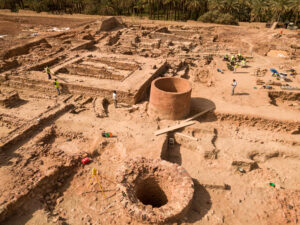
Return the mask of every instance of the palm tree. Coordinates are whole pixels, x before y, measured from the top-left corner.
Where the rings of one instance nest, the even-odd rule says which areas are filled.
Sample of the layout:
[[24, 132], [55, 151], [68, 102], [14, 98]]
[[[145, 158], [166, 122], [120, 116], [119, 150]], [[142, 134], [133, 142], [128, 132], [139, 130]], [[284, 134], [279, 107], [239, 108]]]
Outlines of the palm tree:
[[164, 10], [164, 12], [166, 16], [166, 20], [169, 20], [169, 13], [171, 10], [171, 6], [170, 8], [171, 2], [173, 0], [163, 0], [162, 3]]
[[273, 14], [273, 18], [276, 18], [277, 17], [276, 21], [278, 22], [283, 14], [286, 12], [287, 12], [288, 8], [288, 4], [287, 0], [271, 0], [270, 3], [270, 9]]
[[251, 5], [251, 14], [250, 12], [251, 21], [263, 21], [267, 11], [268, 11], [269, 7], [268, 6], [268, 2], [264, 0], [252, 0]]
[[297, 25], [300, 11], [300, 0], [289, 0], [288, 4], [290, 9], [293, 11], [295, 18], [295, 25]]
[[187, 9], [191, 12], [195, 11], [199, 11], [199, 9], [201, 5], [200, 0], [191, 0], [186, 3]]

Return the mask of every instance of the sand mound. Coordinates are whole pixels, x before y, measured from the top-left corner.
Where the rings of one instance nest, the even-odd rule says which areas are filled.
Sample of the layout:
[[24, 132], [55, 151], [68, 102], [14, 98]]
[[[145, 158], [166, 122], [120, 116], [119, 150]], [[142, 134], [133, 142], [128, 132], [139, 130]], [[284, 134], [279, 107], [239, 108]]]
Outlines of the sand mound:
[[274, 57], [288, 57], [288, 53], [286, 51], [278, 50], [270, 50], [267, 55], [267, 56]]

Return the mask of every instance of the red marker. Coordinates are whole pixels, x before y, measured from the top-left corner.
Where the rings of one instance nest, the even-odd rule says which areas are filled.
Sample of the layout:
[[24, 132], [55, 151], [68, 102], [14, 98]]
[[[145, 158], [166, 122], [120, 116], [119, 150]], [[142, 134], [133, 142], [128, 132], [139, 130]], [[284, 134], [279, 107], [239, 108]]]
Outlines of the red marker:
[[89, 163], [90, 161], [91, 160], [87, 157], [81, 160], [82, 164], [84, 164], [84, 165]]

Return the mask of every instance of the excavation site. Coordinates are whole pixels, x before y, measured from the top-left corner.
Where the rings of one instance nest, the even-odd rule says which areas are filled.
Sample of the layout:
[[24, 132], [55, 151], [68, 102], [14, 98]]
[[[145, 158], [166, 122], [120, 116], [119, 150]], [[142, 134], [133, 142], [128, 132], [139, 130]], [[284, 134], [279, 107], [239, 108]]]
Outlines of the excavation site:
[[251, 23], [241, 22], [238, 26], [204, 23], [196, 21], [178, 22], [115, 16], [91, 16], [12, 13], [0, 9], [0, 225], [137, 225], [141, 224], [254, 225], [300, 225], [300, 39], [299, 30], [269, 28], [263, 23]]

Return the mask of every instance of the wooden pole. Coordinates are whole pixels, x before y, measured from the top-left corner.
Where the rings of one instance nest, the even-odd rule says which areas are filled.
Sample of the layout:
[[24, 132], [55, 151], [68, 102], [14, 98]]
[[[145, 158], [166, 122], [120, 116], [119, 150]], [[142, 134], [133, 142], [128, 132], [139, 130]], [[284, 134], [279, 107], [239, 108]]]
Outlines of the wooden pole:
[[211, 108], [203, 111], [185, 120], [184, 122], [187, 122], [197, 118], [205, 114], [206, 113], [215, 109], [215, 106]]
[[157, 136], [171, 131], [179, 129], [184, 127], [189, 126], [195, 123], [195, 121], [190, 121], [188, 122], [182, 123], [171, 127], [162, 129], [155, 132], [154, 134]]

